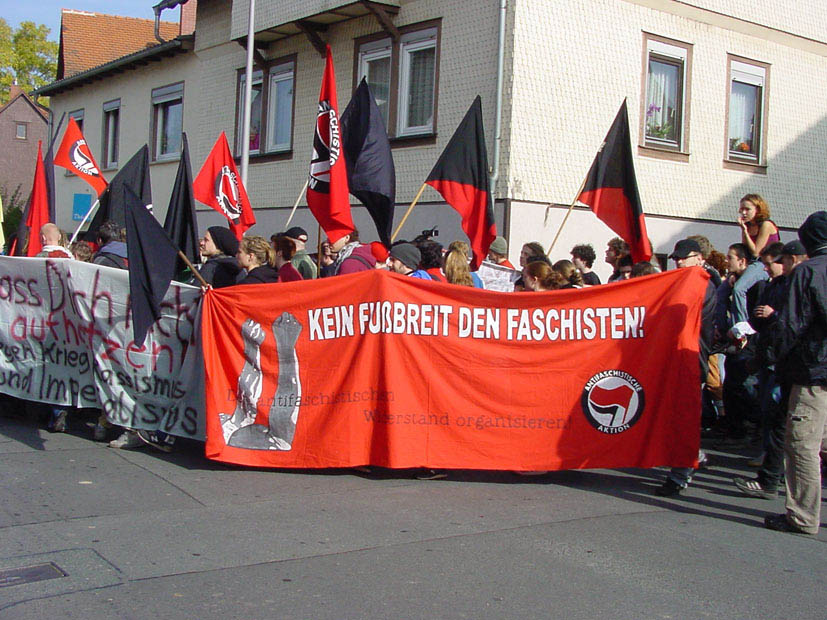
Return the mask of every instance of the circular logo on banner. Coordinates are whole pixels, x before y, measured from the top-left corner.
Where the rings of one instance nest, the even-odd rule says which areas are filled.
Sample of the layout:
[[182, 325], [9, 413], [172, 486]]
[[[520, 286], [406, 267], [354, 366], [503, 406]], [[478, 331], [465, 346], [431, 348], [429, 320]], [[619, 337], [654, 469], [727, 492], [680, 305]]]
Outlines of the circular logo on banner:
[[587, 419], [598, 431], [608, 434], [619, 434], [629, 429], [639, 420], [644, 408], [644, 395], [643, 388], [636, 379], [626, 372], [618, 370], [607, 370], [594, 375], [585, 384], [581, 399], [582, 409]]
[[319, 102], [310, 171], [310, 187], [315, 191], [329, 194], [330, 170], [337, 163], [340, 153], [340, 141], [338, 117], [335, 110], [330, 107], [329, 101], [325, 100]]
[[218, 203], [223, 212], [232, 222], [236, 222], [240, 217], [242, 208], [238, 183], [236, 176], [229, 167], [225, 165], [216, 176], [214, 186], [214, 192]]
[[91, 158], [80, 149], [87, 144], [83, 139], [75, 141], [68, 150], [70, 161], [75, 168], [82, 173], [89, 176], [100, 176], [100, 173]]

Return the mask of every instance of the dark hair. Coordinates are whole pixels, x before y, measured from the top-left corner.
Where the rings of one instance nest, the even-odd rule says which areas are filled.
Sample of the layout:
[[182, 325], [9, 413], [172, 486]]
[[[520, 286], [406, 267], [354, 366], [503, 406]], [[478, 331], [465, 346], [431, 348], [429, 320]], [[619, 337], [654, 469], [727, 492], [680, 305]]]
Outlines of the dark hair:
[[568, 284], [575, 286], [582, 286], [584, 283], [582, 275], [572, 262], [566, 259], [561, 259], [553, 264], [553, 269], [564, 277]]
[[290, 261], [294, 256], [296, 249], [295, 244], [293, 240], [283, 235], [276, 235], [271, 239], [274, 250], [281, 253], [282, 257], [285, 261]]
[[526, 260], [526, 267], [529, 263], [538, 262], [542, 262], [546, 264], [551, 268], [551, 260], [545, 255], [540, 256], [529, 256]]
[[350, 237], [349, 243], [355, 242], [359, 242], [360, 241], [359, 237], [359, 233], [358, 229], [354, 228], [352, 232], [349, 233]]
[[588, 268], [591, 268], [596, 258], [595, 250], [591, 244], [580, 244], [573, 247], [570, 252], [573, 257], [578, 258], [584, 262]]
[[763, 248], [760, 253], [760, 257], [769, 256], [775, 258], [781, 255], [784, 247], [784, 242], [775, 242], [768, 245]]
[[629, 245], [625, 241], [618, 237], [616, 237], [607, 242], [607, 244], [610, 247], [620, 256], [628, 255], [630, 251]]
[[632, 266], [631, 276], [629, 277], [634, 278], [654, 274], [659, 272], [652, 263], [645, 261], [640, 262], [636, 263]]
[[701, 251], [702, 257], [706, 260], [710, 254], [714, 249], [714, 247], [711, 243], [708, 238], [702, 235], [694, 235], [686, 237], [697, 242], [699, 246]]
[[626, 254], [620, 258], [617, 264], [618, 268], [628, 266], [633, 266], [634, 262], [630, 254]]
[[99, 241], [99, 245], [103, 246], [112, 241], [121, 241], [121, 228], [116, 222], [109, 220], [105, 220], [101, 225], [97, 232], [97, 237]]
[[443, 253], [442, 255], [443, 245], [435, 241], [430, 240], [417, 243], [421, 255], [420, 268], [424, 270], [441, 267], [443, 259]]
[[745, 244], [741, 243], [736, 243], [729, 246], [729, 250], [735, 253], [738, 258], [745, 260], [749, 263], [752, 259], [752, 255], [749, 249]]
[[523, 248], [526, 248], [530, 257], [541, 256], [545, 255], [545, 251], [542, 245], [539, 242], [534, 241], [523, 244]]

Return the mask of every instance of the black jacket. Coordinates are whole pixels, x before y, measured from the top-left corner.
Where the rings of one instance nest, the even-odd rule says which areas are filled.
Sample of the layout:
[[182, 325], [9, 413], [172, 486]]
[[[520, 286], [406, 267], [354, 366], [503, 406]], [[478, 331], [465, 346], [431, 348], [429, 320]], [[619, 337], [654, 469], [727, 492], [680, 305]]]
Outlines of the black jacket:
[[262, 265], [251, 270], [247, 275], [239, 284], [254, 284], [278, 282], [278, 271], [268, 265]]
[[241, 270], [235, 258], [223, 255], [211, 257], [200, 267], [199, 272], [204, 279], [215, 288], [219, 288], [234, 285]]

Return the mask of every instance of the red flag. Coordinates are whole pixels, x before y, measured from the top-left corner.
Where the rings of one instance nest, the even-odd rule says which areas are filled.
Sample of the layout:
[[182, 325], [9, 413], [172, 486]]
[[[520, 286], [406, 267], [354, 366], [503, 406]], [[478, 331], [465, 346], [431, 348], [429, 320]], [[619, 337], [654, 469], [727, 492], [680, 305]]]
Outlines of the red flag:
[[107, 185], [75, 119], [70, 117], [62, 142], [54, 158], [54, 165], [63, 167], [74, 173], [93, 187], [98, 195], [103, 192]]
[[626, 103], [625, 99], [590, 169], [583, 189], [577, 200], [590, 206], [595, 214], [625, 241], [629, 244], [634, 262], [651, 260], [652, 250], [647, 234], [644, 217], [640, 201], [634, 169]]
[[41, 251], [40, 231], [42, 226], [49, 222], [49, 209], [48, 194], [45, 170], [42, 158], [41, 143], [39, 140], [36, 166], [26, 224], [29, 228], [27, 256], [32, 257]]
[[247, 193], [236, 167], [224, 132], [222, 131], [193, 183], [193, 194], [196, 199], [221, 213], [229, 220], [229, 224], [236, 237], [240, 240], [246, 230], [256, 223]]
[[469, 238], [474, 255], [473, 268], [478, 269], [497, 233], [490, 196], [487, 155], [482, 119], [481, 98], [477, 96], [429, 175], [426, 182], [439, 192], [444, 198], [462, 217], [462, 228]]
[[307, 196], [307, 201], [309, 208], [332, 244], [355, 229], [352, 221], [346, 167], [341, 140], [334, 69], [330, 47], [327, 46], [326, 63], [320, 93]]

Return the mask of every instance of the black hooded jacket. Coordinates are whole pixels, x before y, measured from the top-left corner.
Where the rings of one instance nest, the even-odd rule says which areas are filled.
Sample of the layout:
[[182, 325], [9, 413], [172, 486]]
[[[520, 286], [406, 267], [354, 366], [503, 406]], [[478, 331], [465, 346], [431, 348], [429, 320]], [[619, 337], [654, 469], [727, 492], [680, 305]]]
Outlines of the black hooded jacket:
[[816, 385], [827, 386], [827, 211], [820, 211], [810, 215], [799, 229], [799, 237], [805, 247], [810, 258], [796, 267], [790, 276], [788, 301], [779, 316], [773, 344], [776, 361], [776, 371], [795, 385], [810, 386]]

